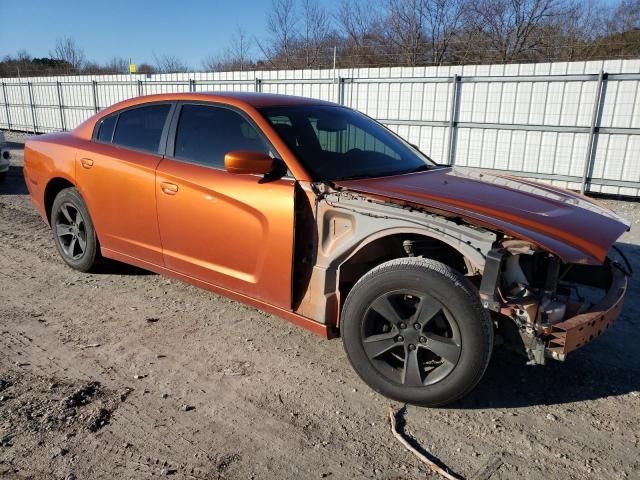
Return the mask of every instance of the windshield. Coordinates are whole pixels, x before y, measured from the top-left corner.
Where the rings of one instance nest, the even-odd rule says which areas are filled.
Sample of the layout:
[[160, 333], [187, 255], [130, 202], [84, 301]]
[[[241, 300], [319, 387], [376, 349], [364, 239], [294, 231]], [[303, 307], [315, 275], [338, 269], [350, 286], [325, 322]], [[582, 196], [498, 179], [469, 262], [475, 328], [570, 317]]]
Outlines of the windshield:
[[359, 112], [341, 106], [327, 106], [301, 105], [297, 106], [261, 108], [260, 112], [264, 115], [315, 181], [387, 176], [420, 171], [435, 165], [430, 159], [386, 128]]

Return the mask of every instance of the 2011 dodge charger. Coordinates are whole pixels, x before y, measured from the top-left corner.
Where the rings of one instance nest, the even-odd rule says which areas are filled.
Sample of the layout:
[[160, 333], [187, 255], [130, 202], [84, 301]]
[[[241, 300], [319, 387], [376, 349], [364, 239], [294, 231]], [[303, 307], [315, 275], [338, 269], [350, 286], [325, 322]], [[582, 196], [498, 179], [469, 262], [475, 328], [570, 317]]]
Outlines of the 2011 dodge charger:
[[364, 381], [375, 390], [400, 401], [429, 406], [447, 404], [467, 394], [481, 379], [497, 340], [524, 353], [532, 364], [551, 358], [560, 360], [607, 329], [620, 314], [629, 271], [625, 264], [608, 258], [609, 250], [630, 224], [588, 198], [553, 187], [490, 172], [438, 165], [410, 144], [365, 115], [332, 103], [305, 98], [253, 93], [179, 93], [134, 98], [105, 109], [70, 132], [33, 137], [26, 143], [24, 175], [34, 204], [51, 229], [59, 254], [69, 266], [86, 273], [103, 257], [125, 262], [206, 288], [273, 313], [325, 337], [341, 335], [349, 361]]

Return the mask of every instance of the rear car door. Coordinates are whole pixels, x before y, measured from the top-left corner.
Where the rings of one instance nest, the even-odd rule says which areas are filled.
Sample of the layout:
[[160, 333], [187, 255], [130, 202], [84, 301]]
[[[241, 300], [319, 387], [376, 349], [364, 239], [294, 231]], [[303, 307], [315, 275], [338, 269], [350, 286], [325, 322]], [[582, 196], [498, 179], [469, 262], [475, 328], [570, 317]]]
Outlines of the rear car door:
[[81, 152], [76, 159], [76, 174], [78, 186], [89, 208], [102, 248], [110, 250], [158, 265], [163, 265], [163, 259], [156, 213], [155, 184], [155, 170], [162, 157], [167, 134], [169, 114], [174, 107], [173, 103], [162, 102], [133, 107], [112, 114], [100, 120], [96, 126], [91, 151]]
[[286, 178], [266, 181], [262, 176], [229, 174], [224, 168], [224, 154], [239, 150], [259, 151], [275, 155], [275, 151], [255, 125], [244, 113], [223, 105], [185, 103], [177, 107], [168, 143], [167, 154], [158, 167], [156, 173], [156, 188], [158, 219], [166, 267], [189, 276], [283, 308], [291, 309], [291, 281], [294, 217], [294, 179]]

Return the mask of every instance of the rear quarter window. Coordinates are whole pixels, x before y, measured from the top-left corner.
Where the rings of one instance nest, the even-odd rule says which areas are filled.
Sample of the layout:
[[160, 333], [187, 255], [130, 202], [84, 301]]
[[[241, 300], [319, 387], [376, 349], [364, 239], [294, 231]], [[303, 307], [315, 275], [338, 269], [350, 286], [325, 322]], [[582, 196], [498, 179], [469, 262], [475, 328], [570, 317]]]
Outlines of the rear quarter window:
[[117, 115], [112, 115], [102, 119], [99, 123], [96, 137], [97, 141], [110, 143], [112, 139], [115, 125], [116, 125]]
[[158, 153], [163, 130], [171, 105], [169, 104], [154, 105], [139, 107], [123, 111], [119, 116], [113, 138], [113, 143], [117, 145], [147, 151], [153, 153]]

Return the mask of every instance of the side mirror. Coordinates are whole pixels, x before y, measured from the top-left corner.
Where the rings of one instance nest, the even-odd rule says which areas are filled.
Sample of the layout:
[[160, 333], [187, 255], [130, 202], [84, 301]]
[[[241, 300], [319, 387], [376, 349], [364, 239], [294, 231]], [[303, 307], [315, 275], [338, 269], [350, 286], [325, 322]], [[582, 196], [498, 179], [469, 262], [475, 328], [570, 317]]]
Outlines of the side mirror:
[[233, 174], [250, 174], [265, 175], [271, 172], [274, 167], [274, 159], [264, 153], [255, 151], [233, 151], [227, 153], [224, 158], [224, 162], [226, 171]]

